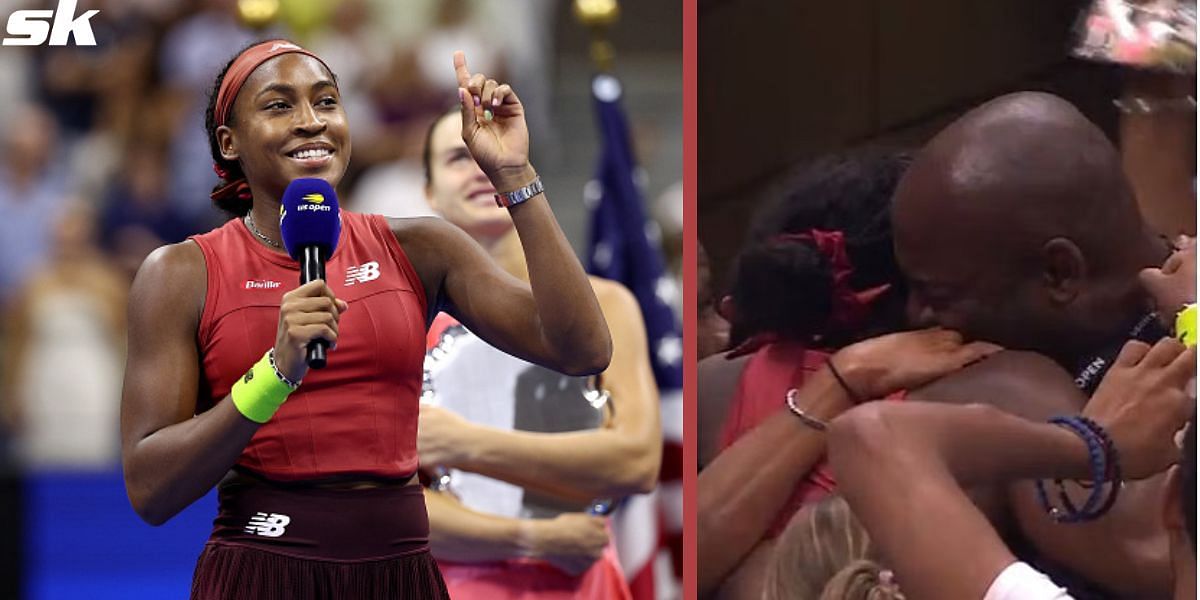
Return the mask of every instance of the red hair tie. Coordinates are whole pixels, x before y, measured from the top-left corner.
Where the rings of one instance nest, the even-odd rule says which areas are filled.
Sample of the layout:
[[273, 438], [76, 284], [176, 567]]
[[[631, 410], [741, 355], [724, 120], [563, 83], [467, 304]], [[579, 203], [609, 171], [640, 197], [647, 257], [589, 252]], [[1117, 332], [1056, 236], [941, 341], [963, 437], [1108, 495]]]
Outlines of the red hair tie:
[[210, 194], [210, 198], [215, 201], [232, 195], [241, 200], [246, 201], [252, 200], [252, 193], [247, 181], [243, 177], [225, 185], [215, 190]]
[[771, 238], [771, 242], [799, 241], [812, 243], [827, 260], [832, 268], [832, 295], [830, 325], [843, 330], [853, 330], [861, 326], [869, 316], [871, 304], [892, 287], [889, 283], [861, 291], [854, 291], [850, 285], [850, 278], [853, 273], [853, 266], [846, 251], [844, 232], [813, 229], [801, 233], [782, 233]]

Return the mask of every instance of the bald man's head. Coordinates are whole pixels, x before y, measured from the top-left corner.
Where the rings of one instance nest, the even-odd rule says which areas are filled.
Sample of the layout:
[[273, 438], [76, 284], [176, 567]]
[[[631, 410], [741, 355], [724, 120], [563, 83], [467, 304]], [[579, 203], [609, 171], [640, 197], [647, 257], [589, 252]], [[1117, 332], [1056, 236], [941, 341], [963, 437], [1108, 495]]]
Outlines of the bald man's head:
[[1066, 101], [1046, 93], [1018, 93], [997, 98], [967, 113], [928, 143], [900, 183], [893, 207], [897, 258], [914, 287], [909, 311], [919, 322], [943, 324], [978, 338], [1052, 354], [1063, 354], [1056, 346], [1074, 340], [1085, 344], [1103, 330], [1124, 326], [1125, 312], [1138, 269], [1162, 258], [1148, 250], [1154, 243], [1140, 217], [1130, 186], [1122, 173], [1120, 156], [1101, 131]]

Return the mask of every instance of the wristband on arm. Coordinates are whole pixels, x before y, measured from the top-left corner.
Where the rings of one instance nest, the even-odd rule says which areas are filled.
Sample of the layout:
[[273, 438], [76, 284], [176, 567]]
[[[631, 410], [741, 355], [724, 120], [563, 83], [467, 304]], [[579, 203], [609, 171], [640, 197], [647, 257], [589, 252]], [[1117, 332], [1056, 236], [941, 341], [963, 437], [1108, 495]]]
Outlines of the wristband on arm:
[[279, 372], [274, 363], [274, 349], [265, 353], [262, 358], [235, 383], [230, 394], [232, 402], [241, 414], [252, 421], [262, 424], [267, 422], [275, 413], [287, 398], [299, 385], [288, 380]]

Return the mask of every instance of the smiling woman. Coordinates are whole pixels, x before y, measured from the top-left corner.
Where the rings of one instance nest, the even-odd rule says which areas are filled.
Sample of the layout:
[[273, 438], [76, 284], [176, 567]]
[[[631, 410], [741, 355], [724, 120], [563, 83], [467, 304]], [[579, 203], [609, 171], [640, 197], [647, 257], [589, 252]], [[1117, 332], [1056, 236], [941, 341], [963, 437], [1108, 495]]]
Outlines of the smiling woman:
[[[608, 367], [612, 341], [592, 288], [553, 216], [529, 159], [528, 134], [521, 102], [509, 86], [468, 71], [463, 54], [453, 56], [461, 111], [461, 136], [519, 232], [529, 269], [528, 284], [502, 272], [467, 234], [435, 218], [395, 220], [343, 212], [340, 239], [326, 272], [348, 275], [292, 287], [300, 268], [282, 249], [278, 216], [282, 192], [294, 178], [320, 178], [337, 187], [352, 155], [347, 116], [340, 101], [336, 77], [319, 57], [289, 42], [271, 39], [241, 51], [218, 77], [206, 120], [215, 169], [224, 181], [210, 194], [217, 206], [239, 217], [212, 231], [154, 251], [140, 268], [130, 295], [129, 350], [122, 407], [123, 464], [128, 495], [137, 513], [150, 524], [161, 524], [217, 485], [220, 505], [211, 537], [196, 566], [192, 599], [446, 597], [445, 586], [428, 550], [429, 529], [421, 489], [416, 483], [416, 435], [425, 330], [432, 315], [444, 310], [495, 346], [527, 360], [572, 375], [594, 374]], [[318, 338], [330, 343], [329, 367], [309, 372], [303, 349]]]

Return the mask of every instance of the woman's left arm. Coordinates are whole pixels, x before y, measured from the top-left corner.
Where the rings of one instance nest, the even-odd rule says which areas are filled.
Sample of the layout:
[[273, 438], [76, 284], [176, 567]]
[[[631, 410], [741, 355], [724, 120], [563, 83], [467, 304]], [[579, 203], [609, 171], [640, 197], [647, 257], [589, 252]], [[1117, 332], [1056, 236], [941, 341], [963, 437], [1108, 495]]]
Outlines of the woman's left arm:
[[[425, 242], [406, 245], [405, 251], [417, 258], [418, 270], [432, 266], [444, 308], [477, 334], [500, 349], [530, 361], [572, 375], [590, 375], [607, 369], [611, 356], [611, 342], [605, 321], [584, 271], [556, 221], [544, 193], [509, 208], [528, 265], [530, 281], [528, 286], [502, 272], [475, 242], [452, 226], [427, 228]], [[467, 71], [464, 55], [456, 51], [454, 64], [459, 84], [463, 138], [471, 154], [499, 193], [511, 192], [533, 183], [537, 175], [529, 161], [529, 138], [522, 104], [509, 86]], [[428, 273], [421, 276], [429, 284]]]
[[656, 485], [661, 459], [661, 431], [656, 384], [651, 370], [641, 313], [633, 294], [618, 284], [603, 280], [593, 280], [602, 310], [611, 327], [614, 349], [610, 366], [601, 376], [602, 387], [609, 392], [614, 413], [610, 423], [600, 429], [565, 433], [536, 433], [501, 429], [472, 424], [443, 409], [422, 405], [417, 444], [423, 464], [436, 464], [470, 471], [563, 497], [585, 500], [649, 492]]

